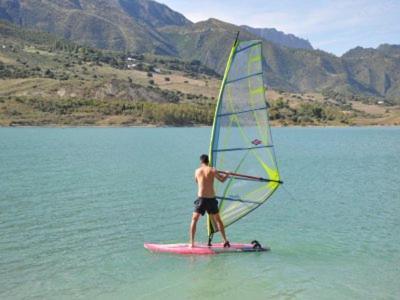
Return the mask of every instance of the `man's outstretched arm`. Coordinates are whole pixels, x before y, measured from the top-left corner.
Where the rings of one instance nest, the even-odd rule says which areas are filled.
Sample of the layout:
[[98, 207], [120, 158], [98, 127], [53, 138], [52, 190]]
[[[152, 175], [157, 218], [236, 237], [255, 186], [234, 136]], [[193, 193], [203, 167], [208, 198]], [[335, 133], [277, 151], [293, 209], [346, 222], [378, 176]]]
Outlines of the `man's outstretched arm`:
[[222, 181], [222, 183], [226, 181], [229, 176], [229, 173], [227, 172], [226, 171], [224, 175], [221, 175], [216, 169], [215, 171], [215, 176], [221, 183]]

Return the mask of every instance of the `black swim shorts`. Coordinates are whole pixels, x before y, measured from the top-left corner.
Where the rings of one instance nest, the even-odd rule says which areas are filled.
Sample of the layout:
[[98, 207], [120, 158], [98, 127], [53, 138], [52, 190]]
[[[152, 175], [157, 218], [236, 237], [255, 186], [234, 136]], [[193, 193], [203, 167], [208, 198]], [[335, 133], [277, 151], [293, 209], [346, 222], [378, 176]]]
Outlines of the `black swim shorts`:
[[217, 202], [216, 198], [208, 198], [200, 197], [198, 198], [197, 198], [195, 202], [194, 201], [195, 207], [194, 212], [199, 213], [202, 215], [206, 214], [204, 213], [206, 212], [209, 214], [216, 214], [219, 212], [218, 205], [218, 200]]

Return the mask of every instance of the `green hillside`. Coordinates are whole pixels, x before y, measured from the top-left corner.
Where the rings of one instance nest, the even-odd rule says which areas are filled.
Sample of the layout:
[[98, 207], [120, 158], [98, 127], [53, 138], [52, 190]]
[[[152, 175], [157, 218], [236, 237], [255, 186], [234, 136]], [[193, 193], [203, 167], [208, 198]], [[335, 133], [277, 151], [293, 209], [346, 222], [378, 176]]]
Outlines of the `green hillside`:
[[[260, 33], [246, 27], [240, 27], [214, 19], [193, 24], [182, 15], [157, 2], [148, 0], [57, 0], [0, 1], [0, 18], [21, 25], [52, 33], [80, 44], [103, 49], [167, 55], [186, 60], [196, 60], [222, 74], [227, 55], [235, 35], [240, 30], [242, 39], [260, 39]], [[399, 46], [383, 45], [375, 49], [354, 49], [340, 57], [318, 50], [308, 49], [293, 49], [265, 40], [264, 47], [266, 82], [270, 88], [302, 93], [307, 92], [339, 93], [346, 97], [356, 96], [369, 97], [372, 104], [382, 99], [391, 103], [400, 103], [400, 83], [399, 74], [400, 54]]]
[[[73, 43], [67, 40], [59, 39], [46, 33], [31, 31], [0, 22], [0, 125], [7, 126], [36, 125], [45, 125], [58, 126], [62, 125], [129, 126], [166, 126], [211, 125], [221, 77], [213, 70], [204, 66], [197, 60], [180, 60], [169, 56], [98, 50]], [[344, 98], [337, 93], [313, 94], [296, 94], [284, 92], [275, 92], [271, 90], [267, 93], [271, 108], [270, 115], [274, 125], [341, 125], [364, 124], [400, 124], [400, 114], [398, 106], [382, 106], [363, 104], [368, 102], [366, 98]]]
[[213, 115], [213, 99], [210, 93], [204, 92], [204, 85], [216, 85], [219, 77], [214, 71], [203, 66], [197, 61], [183, 61], [168, 57], [130, 53], [103, 51], [81, 46], [68, 41], [55, 38], [48, 34], [23, 30], [5, 23], [0, 23], [0, 125], [125, 125], [161, 125], [165, 124], [176, 125], [207, 124], [211, 122]]

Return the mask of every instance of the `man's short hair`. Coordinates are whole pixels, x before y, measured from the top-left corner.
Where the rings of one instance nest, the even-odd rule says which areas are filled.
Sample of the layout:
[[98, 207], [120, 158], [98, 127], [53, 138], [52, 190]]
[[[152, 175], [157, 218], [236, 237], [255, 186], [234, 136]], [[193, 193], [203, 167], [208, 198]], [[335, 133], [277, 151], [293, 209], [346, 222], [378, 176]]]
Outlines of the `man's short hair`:
[[202, 163], [207, 164], [209, 163], [209, 159], [208, 155], [204, 154], [203, 153], [200, 157], [201, 164]]

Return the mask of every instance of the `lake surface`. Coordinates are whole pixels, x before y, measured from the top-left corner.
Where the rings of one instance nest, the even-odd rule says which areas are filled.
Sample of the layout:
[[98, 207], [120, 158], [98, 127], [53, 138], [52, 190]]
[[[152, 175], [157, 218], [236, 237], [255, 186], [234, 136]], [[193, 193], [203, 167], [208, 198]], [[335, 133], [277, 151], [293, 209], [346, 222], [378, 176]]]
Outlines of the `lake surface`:
[[[400, 299], [400, 128], [281, 128], [272, 130], [282, 179], [286, 182], [266, 204], [226, 230], [230, 241], [247, 242], [256, 239], [272, 248], [268, 253], [247, 253], [197, 257], [151, 254], [143, 248], [143, 242], [186, 242], [196, 188], [192, 178], [199, 154], [208, 151], [210, 128], [72, 128], [62, 129], [40, 128], [0, 128], [0, 299], [289, 299]], [[199, 226], [198, 240], [207, 240], [204, 219]]]

